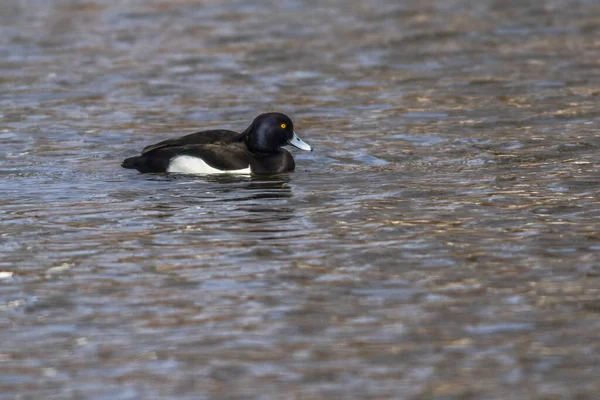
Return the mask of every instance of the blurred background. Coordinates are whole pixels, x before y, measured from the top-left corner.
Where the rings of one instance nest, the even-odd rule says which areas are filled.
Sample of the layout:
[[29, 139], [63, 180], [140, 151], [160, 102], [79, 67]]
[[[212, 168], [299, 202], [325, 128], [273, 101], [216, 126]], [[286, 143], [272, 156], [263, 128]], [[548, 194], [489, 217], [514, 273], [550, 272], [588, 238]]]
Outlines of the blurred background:
[[[593, 399], [600, 393], [600, 223], [598, 170], [600, 70], [600, 3], [590, 0], [513, 1], [509, 0], [233, 1], [3, 0], [0, 10], [0, 399], [334, 399]], [[316, 150], [311, 153], [295, 153], [297, 172], [273, 177], [213, 177], [141, 174], [120, 168], [121, 160], [160, 140], [209, 128], [245, 129], [257, 114], [276, 110], [290, 115], [300, 136]]]

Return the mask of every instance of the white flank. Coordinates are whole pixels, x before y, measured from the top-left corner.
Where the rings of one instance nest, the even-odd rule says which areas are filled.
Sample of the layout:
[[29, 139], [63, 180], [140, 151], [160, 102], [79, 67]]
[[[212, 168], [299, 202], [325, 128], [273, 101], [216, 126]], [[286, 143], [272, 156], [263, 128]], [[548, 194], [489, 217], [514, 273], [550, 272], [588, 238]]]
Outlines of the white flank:
[[183, 156], [177, 156], [172, 159], [167, 169], [167, 172], [172, 173], [199, 174], [251, 174], [250, 166], [244, 169], [232, 170], [219, 170], [210, 166], [201, 159], [193, 156], [181, 155]]

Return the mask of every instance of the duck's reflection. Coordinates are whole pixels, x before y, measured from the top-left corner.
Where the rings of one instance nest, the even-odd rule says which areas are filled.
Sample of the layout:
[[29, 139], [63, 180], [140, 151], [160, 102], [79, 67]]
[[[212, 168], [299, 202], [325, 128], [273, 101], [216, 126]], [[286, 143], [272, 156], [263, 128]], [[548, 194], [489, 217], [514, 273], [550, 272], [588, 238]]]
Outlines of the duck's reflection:
[[293, 197], [289, 176], [278, 176], [280, 177], [254, 178], [236, 188], [237, 192], [232, 193], [230, 188], [222, 192], [231, 196], [222, 200], [226, 202], [234, 202], [238, 205], [235, 210], [237, 213], [242, 212], [246, 213], [245, 217], [238, 217], [238, 222], [248, 223], [247, 230], [251, 232], [271, 232], [279, 230], [282, 226], [276, 225], [263, 226], [264, 223], [274, 222], [289, 221], [294, 218], [295, 210], [289, 204], [287, 200]]
[[236, 177], [228, 177], [223, 180], [219, 180], [223, 177], [213, 178], [213, 182], [226, 183], [227, 185], [220, 185], [219, 192], [226, 195], [234, 194], [233, 198], [226, 197], [222, 201], [237, 201], [265, 199], [279, 199], [292, 197], [292, 190], [290, 184], [290, 179], [289, 175], [279, 175], [281, 176], [250, 177], [234, 179]]
[[[288, 221], [294, 218], [295, 212], [289, 201], [293, 196], [290, 174], [270, 176], [209, 175], [203, 176], [181, 175], [164, 175], [158, 179], [170, 180], [172, 184], [169, 193], [168, 205], [187, 214], [191, 206], [195, 209], [202, 209], [205, 214], [213, 215], [212, 220], [216, 220], [233, 225], [244, 225], [247, 231], [263, 231], [259, 224], [281, 221]], [[166, 205], [162, 201], [160, 205], [155, 203], [154, 208], [164, 210]]]

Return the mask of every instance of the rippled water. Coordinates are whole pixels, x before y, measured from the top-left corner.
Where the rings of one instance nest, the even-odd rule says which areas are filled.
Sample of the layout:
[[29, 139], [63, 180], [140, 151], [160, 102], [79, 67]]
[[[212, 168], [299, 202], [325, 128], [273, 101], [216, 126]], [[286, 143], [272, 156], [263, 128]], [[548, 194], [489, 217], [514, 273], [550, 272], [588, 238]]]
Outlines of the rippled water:
[[[392, 399], [534, 399], [596, 398], [600, 390], [600, 220], [598, 175], [600, 68], [600, 6], [597, 1], [373, 0], [368, 2], [328, 1], [57, 1], [9, 0], [0, 6], [0, 371], [0, 399], [271, 399], [363, 398]], [[302, 138], [316, 149], [313, 153], [296, 153], [297, 172], [273, 177], [209, 177], [146, 175], [120, 168], [119, 162], [152, 142], [206, 128], [244, 129], [258, 113], [273, 110], [290, 114]]]

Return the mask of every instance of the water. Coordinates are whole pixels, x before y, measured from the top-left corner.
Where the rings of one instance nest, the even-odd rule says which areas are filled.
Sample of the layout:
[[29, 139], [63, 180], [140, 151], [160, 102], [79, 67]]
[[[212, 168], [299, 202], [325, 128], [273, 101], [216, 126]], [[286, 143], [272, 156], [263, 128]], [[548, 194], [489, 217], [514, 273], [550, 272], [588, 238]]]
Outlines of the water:
[[[0, 399], [292, 399], [347, 398], [524, 399], [595, 398], [600, 391], [600, 284], [599, 183], [597, 166], [600, 80], [598, 39], [600, 7], [595, 1], [373, 1], [362, 3], [342, 1], [119, 1], [115, 0], [38, 2], [9, 0], [0, 7], [0, 339]], [[273, 110], [290, 114], [301, 137], [316, 149], [311, 153], [295, 152], [297, 172], [273, 177], [209, 177], [146, 175], [119, 168], [120, 160], [159, 140], [208, 128], [244, 129], [258, 113]]]

